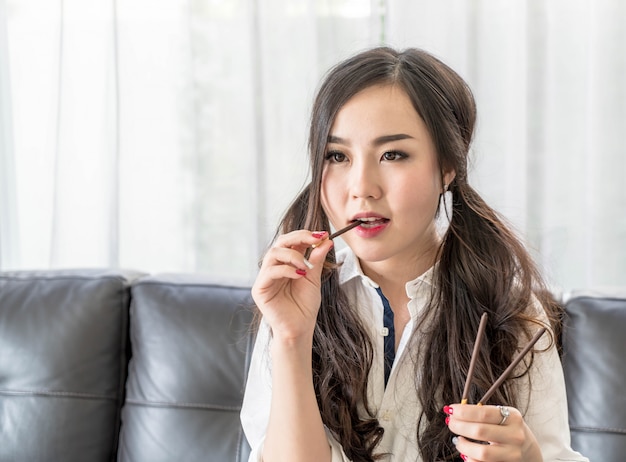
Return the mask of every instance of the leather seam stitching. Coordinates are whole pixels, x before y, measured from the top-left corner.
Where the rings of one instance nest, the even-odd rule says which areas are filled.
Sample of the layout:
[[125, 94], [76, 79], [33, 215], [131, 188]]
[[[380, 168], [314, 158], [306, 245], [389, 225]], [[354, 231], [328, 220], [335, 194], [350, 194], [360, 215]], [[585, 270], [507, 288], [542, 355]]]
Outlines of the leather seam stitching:
[[84, 399], [107, 400], [118, 401], [118, 396], [74, 392], [70, 392], [47, 390], [0, 390], [0, 394], [12, 396], [36, 396], [59, 397], [64, 397]]
[[149, 401], [133, 399], [126, 399], [125, 404], [130, 404], [139, 406], [154, 407], [162, 407], [185, 408], [194, 409], [227, 411], [238, 412], [241, 410], [241, 406], [228, 406], [208, 404], [196, 403], [170, 402]]
[[603, 432], [608, 432], [622, 434], [626, 434], [626, 429], [607, 427], [596, 427], [576, 426], [571, 426], [570, 429], [573, 430], [584, 432], [596, 433]]

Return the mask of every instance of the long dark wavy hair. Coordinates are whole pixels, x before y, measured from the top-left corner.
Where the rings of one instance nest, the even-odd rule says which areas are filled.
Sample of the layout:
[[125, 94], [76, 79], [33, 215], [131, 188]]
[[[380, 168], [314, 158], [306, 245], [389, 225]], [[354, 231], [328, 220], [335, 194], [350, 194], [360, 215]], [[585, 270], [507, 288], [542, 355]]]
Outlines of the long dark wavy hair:
[[[469, 87], [455, 71], [427, 52], [417, 49], [396, 50], [382, 46], [362, 52], [342, 62], [330, 70], [319, 89], [312, 111], [309, 139], [311, 180], [288, 209], [278, 229], [279, 234], [298, 229], [330, 229], [329, 221], [321, 205], [321, 182], [329, 131], [337, 113], [352, 96], [373, 85], [386, 84], [398, 86], [406, 92], [419, 116], [423, 119], [435, 145], [441, 172], [454, 170], [456, 175], [449, 188], [452, 194], [450, 223], [437, 253], [430, 305], [416, 325], [423, 332], [411, 345], [415, 359], [416, 394], [422, 406], [421, 414], [416, 416], [418, 447], [424, 461], [448, 460], [457, 457], [442, 411], [444, 405], [460, 401], [481, 313], [488, 312], [489, 320], [469, 395], [469, 402], [477, 402], [514, 357], [525, 337], [530, 338], [539, 321], [530, 307], [542, 304], [552, 336], [558, 326], [559, 308], [552, 300], [533, 261], [520, 241], [495, 211], [487, 205], [467, 181], [468, 156], [476, 119], [475, 101]], [[376, 448], [384, 432], [370, 409], [367, 397], [368, 374], [373, 360], [373, 345], [358, 315], [359, 306], [351, 306], [338, 283], [335, 255], [332, 250], [327, 256], [322, 283], [322, 301], [313, 340], [313, 375], [317, 399], [323, 422], [339, 441], [350, 460], [368, 462], [378, 459]], [[513, 382], [527, 374], [534, 352], [521, 372], [506, 382], [489, 401], [516, 406], [521, 402]]]

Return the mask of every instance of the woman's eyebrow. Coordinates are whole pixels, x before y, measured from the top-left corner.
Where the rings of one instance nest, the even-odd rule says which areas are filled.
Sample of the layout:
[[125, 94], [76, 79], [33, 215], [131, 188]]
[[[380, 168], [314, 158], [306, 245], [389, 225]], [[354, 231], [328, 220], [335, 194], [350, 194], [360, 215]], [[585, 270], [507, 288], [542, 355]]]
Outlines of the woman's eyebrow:
[[332, 135], [329, 135], [327, 138], [327, 143], [337, 144], [348, 145], [349, 143], [344, 139], [340, 137]]
[[[385, 135], [375, 138], [372, 142], [372, 146], [379, 146], [389, 142], [397, 141], [407, 139], [413, 139], [414, 137], [410, 135], [402, 133], [398, 133], [400, 134]], [[327, 143], [349, 145], [349, 142], [343, 138], [333, 135], [329, 135], [327, 139]]]
[[372, 145], [377, 146], [379, 146], [386, 143], [396, 141], [407, 139], [413, 139], [414, 137], [407, 134], [400, 133], [400, 134], [387, 135], [381, 136], [373, 140]]

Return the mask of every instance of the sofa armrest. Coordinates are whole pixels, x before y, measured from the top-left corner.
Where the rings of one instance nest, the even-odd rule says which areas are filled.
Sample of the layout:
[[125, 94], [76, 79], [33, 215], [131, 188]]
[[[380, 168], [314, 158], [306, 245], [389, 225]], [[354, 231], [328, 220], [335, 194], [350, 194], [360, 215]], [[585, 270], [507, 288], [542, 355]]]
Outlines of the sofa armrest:
[[102, 270], [52, 270], [50, 271], [0, 273], [0, 460], [57, 461], [73, 462], [92, 461], [110, 462], [115, 457], [126, 369], [126, 345], [130, 282], [137, 274]]
[[626, 452], [626, 351], [626, 297], [586, 293], [574, 293], [565, 303], [566, 312], [564, 321], [563, 340], [563, 364], [568, 397], [569, 417], [572, 436], [572, 447], [588, 457], [592, 461], [624, 460]]

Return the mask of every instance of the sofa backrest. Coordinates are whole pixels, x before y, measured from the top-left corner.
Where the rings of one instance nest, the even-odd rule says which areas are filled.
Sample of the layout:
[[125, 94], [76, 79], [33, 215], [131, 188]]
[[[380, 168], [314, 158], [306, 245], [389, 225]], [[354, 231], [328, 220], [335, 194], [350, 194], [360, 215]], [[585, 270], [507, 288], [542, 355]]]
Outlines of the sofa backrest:
[[626, 299], [624, 295], [592, 293], [572, 293], [565, 304], [566, 310], [563, 333], [563, 365], [568, 396], [569, 416], [572, 440], [572, 447], [586, 456], [592, 461], [626, 461]]
[[126, 344], [129, 298], [129, 285], [135, 274], [103, 271], [48, 271], [38, 272], [0, 273], [0, 461], [113, 461], [117, 444], [120, 411], [125, 383]]
[[253, 342], [252, 329], [252, 302], [249, 289], [216, 285], [201, 277], [181, 276], [143, 278], [132, 287], [132, 296], [130, 332], [132, 355], [129, 367], [126, 399], [123, 411], [118, 462], [140, 461], [243, 462], [248, 460], [249, 448], [242, 431], [239, 416]]
[[[129, 272], [88, 270], [0, 273], [0, 460], [91, 462], [171, 461], [246, 462], [250, 452], [238, 421], [253, 341], [250, 288], [224, 285], [199, 276], [185, 275], [151, 277]], [[572, 446], [593, 461], [622, 461], [626, 452], [626, 296], [573, 293], [567, 298], [563, 335], [563, 364], [568, 396]]]

